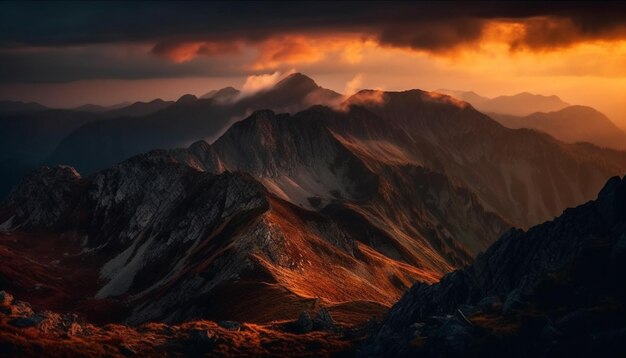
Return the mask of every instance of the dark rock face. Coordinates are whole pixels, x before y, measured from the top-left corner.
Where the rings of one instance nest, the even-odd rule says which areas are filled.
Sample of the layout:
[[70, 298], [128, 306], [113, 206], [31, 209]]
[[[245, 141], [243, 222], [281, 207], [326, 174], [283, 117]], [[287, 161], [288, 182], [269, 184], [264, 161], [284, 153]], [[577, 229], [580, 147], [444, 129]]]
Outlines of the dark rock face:
[[77, 186], [81, 176], [72, 167], [64, 166], [56, 167], [42, 167], [29, 174], [13, 192], [7, 202], [6, 207], [10, 208], [12, 216], [4, 220], [9, 220], [7, 225], [11, 227], [18, 227], [22, 226], [29, 227], [49, 228], [59, 223], [69, 208], [74, 197]]
[[29, 317], [22, 317], [13, 319], [9, 321], [9, 324], [14, 326], [16, 327], [23, 328], [37, 326], [44, 318], [43, 316], [36, 314]]
[[[407, 356], [419, 353], [435, 356], [478, 356], [488, 354], [516, 356], [569, 354], [575, 356], [600, 352], [613, 356], [624, 354], [626, 348], [619, 340], [626, 326], [626, 319], [624, 303], [626, 282], [623, 274], [616, 269], [616, 257], [620, 257], [626, 230], [626, 177], [609, 179], [596, 200], [573, 209], [568, 209], [557, 219], [532, 228], [527, 232], [512, 230], [506, 233], [468, 268], [448, 274], [435, 285], [415, 284], [391, 310], [381, 328], [368, 345], [361, 350], [362, 355]], [[497, 330], [508, 324], [514, 332], [507, 340], [494, 338]], [[468, 305], [477, 307], [469, 316], [469, 327], [459, 323]], [[440, 340], [431, 337], [448, 339], [447, 348], [440, 348]], [[453, 314], [443, 324], [437, 316], [446, 314]], [[418, 323], [422, 329], [417, 335], [411, 327]]]
[[331, 330], [336, 328], [334, 321], [328, 310], [324, 307], [318, 312], [313, 320], [313, 328], [319, 330]]
[[307, 333], [313, 330], [313, 322], [308, 312], [304, 311], [303, 311], [295, 322], [289, 326], [288, 327], [288, 328], [297, 333]]

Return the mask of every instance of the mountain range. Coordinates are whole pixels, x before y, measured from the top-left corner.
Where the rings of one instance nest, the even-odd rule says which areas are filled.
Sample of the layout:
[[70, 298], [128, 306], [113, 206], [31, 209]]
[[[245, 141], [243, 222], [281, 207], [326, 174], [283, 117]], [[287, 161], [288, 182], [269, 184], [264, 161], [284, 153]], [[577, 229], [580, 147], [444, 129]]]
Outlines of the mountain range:
[[608, 118], [603, 114], [590, 107], [582, 106], [570, 106], [554, 112], [538, 112], [522, 117], [493, 113], [488, 114], [503, 125], [509, 128], [531, 128], [539, 130], [549, 134], [565, 142], [573, 143], [576, 142], [589, 142], [601, 147], [614, 148], [620, 150], [626, 150], [626, 133], [618, 127]]
[[563, 101], [556, 95], [546, 96], [524, 92], [513, 95], [503, 95], [492, 98], [482, 96], [472, 91], [459, 91], [455, 90], [439, 89], [434, 92], [445, 94], [467, 102], [483, 113], [495, 113], [506, 114], [516, 116], [524, 116], [532, 114], [536, 112], [550, 112], [557, 111], [569, 106], [569, 104]]
[[[212, 332], [240, 331], [242, 322], [259, 325], [246, 330], [269, 330], [281, 340], [303, 333], [323, 347], [338, 338], [337, 349], [353, 349], [361, 355], [430, 353], [459, 354], [481, 346], [473, 340], [494, 338], [471, 319], [489, 319], [498, 324], [510, 318], [508, 309], [490, 311], [482, 307], [543, 301], [542, 277], [590, 254], [586, 247], [599, 247], [604, 264], [589, 272], [606, 272], [624, 229], [624, 180], [612, 177], [626, 173], [626, 153], [585, 143], [567, 144], [537, 130], [507, 128], [461, 100], [435, 92], [362, 90], [348, 98], [321, 87], [303, 74], [292, 74], [268, 89], [244, 96], [234, 88], [208, 93], [205, 99], [186, 94], [174, 103], [158, 102], [135, 106], [156, 109], [107, 119], [91, 112], [62, 111], [57, 113], [77, 120], [62, 128], [67, 134], [39, 168], [27, 174], [0, 205], [0, 255], [6, 264], [0, 267], [0, 287], [30, 304], [28, 308], [7, 299], [0, 325], [30, 318], [30, 327], [70, 327], [75, 319], [51, 321], [35, 311], [54, 310], [63, 315], [77, 314], [98, 325], [111, 323], [142, 327], [159, 322], [157, 337], [187, 341], [209, 350], [219, 345], [206, 330], [184, 328], [183, 336], [163, 336], [199, 319], [224, 323]], [[572, 290], [592, 287], [585, 277], [572, 276]], [[591, 295], [589, 309], [602, 306], [597, 295]], [[552, 315], [558, 306], [537, 306]], [[108, 347], [123, 355], [119, 341]], [[460, 316], [439, 318], [459, 308]], [[596, 281], [603, 290], [610, 284], [603, 280]], [[618, 300], [620, 292], [609, 291], [610, 297]], [[41, 111], [38, 116], [58, 114], [53, 111]], [[309, 337], [311, 330], [327, 333]], [[596, 202], [585, 204], [600, 192]]]
[[510, 96], [500, 96], [493, 98], [484, 97], [470, 91], [458, 91], [441, 89], [436, 91], [465, 101], [497, 121], [505, 127], [514, 129], [523, 128], [533, 129], [547, 133], [560, 140], [568, 143], [587, 142], [598, 146], [620, 150], [626, 150], [626, 133], [603, 114], [591, 107], [578, 105], [569, 105], [556, 96], [547, 96], [532, 94], [525, 92]]

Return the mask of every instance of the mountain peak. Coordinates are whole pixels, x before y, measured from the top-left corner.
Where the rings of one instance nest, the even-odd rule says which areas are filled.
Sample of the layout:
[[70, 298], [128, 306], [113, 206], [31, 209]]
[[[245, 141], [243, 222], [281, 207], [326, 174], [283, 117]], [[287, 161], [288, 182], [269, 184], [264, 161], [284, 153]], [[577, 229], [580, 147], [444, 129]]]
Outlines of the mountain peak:
[[190, 94], [186, 94], [182, 96], [175, 102], [178, 104], [186, 104], [194, 102], [198, 99], [195, 95]]
[[315, 81], [309, 77], [301, 73], [297, 72], [287, 76], [276, 84], [275, 87], [295, 87], [293, 86], [302, 87], [315, 88], [319, 87]]

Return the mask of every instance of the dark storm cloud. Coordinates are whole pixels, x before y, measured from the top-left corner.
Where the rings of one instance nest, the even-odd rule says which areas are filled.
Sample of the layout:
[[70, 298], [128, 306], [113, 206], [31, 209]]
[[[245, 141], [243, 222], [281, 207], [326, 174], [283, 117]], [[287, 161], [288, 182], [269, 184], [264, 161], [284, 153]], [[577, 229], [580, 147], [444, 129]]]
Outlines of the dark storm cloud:
[[[359, 33], [376, 40], [383, 45], [436, 52], [442, 52], [480, 40], [486, 25], [493, 19], [525, 19], [528, 31], [509, 42], [512, 48], [542, 49], [565, 46], [588, 39], [612, 39], [624, 36], [625, 3], [563, 3], [429, 2], [425, 3], [367, 2], [232, 2], [228, 3], [170, 2], [91, 2], [0, 3], [0, 51], [1, 81], [62, 81], [77, 77], [113, 76], [118, 78], [149, 77], [155, 74], [197, 75], [209, 71], [185, 64], [151, 63], [143, 68], [139, 64], [111, 61], [101, 63], [109, 69], [98, 68], [91, 60], [96, 54], [67, 58], [55, 51], [15, 52], [19, 49], [38, 47], [51, 48], [103, 44], [135, 43], [150, 44], [154, 55], [172, 59], [171, 52], [179, 50], [179, 45], [195, 41], [204, 42], [197, 49], [197, 54], [210, 56], [222, 52], [238, 52], [239, 48], [231, 43], [236, 41], [253, 44], [278, 35], [291, 34], [318, 34], [342, 32]], [[71, 76], [68, 67], [77, 67]]]

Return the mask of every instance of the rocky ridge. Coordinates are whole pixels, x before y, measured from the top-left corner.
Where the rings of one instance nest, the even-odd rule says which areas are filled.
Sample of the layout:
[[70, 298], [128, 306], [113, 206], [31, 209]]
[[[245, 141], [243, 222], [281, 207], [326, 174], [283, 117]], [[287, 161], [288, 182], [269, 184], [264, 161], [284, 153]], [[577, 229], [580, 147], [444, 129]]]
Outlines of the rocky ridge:
[[446, 275], [439, 283], [432, 285], [418, 283], [412, 287], [390, 311], [378, 332], [361, 351], [361, 355], [410, 356], [421, 353], [426, 356], [561, 356], [619, 356], [626, 351], [623, 341], [626, 326], [624, 281], [626, 236], [626, 178], [613, 177], [608, 182], [595, 200], [566, 211], [554, 220], [534, 227], [526, 232], [516, 229], [507, 232], [469, 267]]

